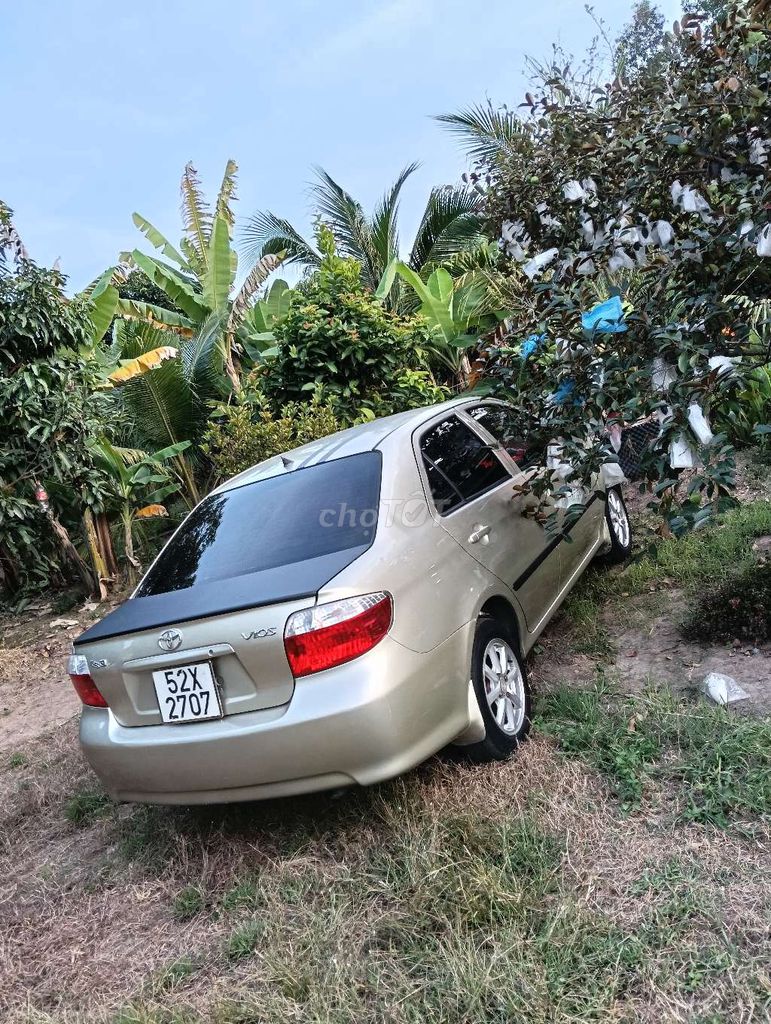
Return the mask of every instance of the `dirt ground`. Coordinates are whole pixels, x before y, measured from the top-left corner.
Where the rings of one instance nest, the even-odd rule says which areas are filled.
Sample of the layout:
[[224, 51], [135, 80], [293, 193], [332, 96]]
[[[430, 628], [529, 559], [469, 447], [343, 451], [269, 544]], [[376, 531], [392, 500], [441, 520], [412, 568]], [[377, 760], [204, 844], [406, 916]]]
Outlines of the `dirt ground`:
[[84, 602], [74, 609], [62, 614], [53, 611], [50, 602], [40, 600], [32, 603], [20, 615], [0, 615], [0, 751], [22, 750], [25, 744], [62, 724], [79, 713], [80, 703], [66, 672], [66, 661], [71, 649], [72, 640], [109, 611], [113, 605]]

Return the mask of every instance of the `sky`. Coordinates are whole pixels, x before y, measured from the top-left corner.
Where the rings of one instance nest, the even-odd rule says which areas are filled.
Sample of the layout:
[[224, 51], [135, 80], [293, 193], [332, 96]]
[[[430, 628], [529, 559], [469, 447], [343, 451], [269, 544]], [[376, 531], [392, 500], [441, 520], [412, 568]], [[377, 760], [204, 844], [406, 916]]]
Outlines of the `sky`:
[[[178, 185], [186, 161], [194, 161], [209, 195], [215, 193], [229, 156], [239, 163], [237, 216], [241, 222], [258, 209], [271, 209], [308, 233], [312, 222], [307, 188], [315, 165], [321, 165], [369, 209], [406, 163], [422, 161], [402, 193], [402, 242], [410, 241], [431, 186], [457, 182], [466, 165], [457, 141], [430, 116], [487, 100], [516, 107], [527, 88], [525, 57], [546, 57], [555, 41], [579, 55], [597, 32], [581, 0], [453, 0], [271, 0], [134, 0], [120, 5], [99, 0], [0, 0], [0, 97], [4, 141], [0, 146], [0, 196], [14, 211], [15, 224], [33, 259], [43, 266], [59, 261], [73, 292], [85, 286], [129, 248], [147, 246], [130, 219], [139, 210], [176, 244], [181, 232]], [[594, 10], [614, 38], [629, 16], [632, 0], [594, 0]], [[678, 14], [677, 0], [659, 2], [669, 25]]]

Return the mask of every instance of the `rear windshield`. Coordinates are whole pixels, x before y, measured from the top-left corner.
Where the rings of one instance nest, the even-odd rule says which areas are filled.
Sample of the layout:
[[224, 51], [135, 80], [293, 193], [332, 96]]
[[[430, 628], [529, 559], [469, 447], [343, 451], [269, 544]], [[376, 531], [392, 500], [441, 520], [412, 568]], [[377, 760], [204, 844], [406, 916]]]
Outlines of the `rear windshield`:
[[366, 452], [247, 484], [204, 500], [189, 516], [142, 580], [135, 596], [141, 597], [185, 589], [194, 585], [233, 578], [371, 544], [376, 531], [382, 460], [378, 452]]

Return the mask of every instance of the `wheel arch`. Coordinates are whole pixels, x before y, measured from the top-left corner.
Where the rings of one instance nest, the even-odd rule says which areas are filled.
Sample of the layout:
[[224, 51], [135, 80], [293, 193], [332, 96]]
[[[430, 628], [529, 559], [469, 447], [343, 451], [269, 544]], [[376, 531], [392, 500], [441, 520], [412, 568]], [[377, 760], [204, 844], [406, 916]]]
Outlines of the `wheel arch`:
[[479, 611], [479, 617], [484, 615], [492, 617], [504, 623], [512, 629], [516, 637], [520, 656], [524, 657], [525, 651], [523, 642], [527, 634], [524, 629], [514, 605], [506, 598], [501, 595], [494, 595], [486, 599]]

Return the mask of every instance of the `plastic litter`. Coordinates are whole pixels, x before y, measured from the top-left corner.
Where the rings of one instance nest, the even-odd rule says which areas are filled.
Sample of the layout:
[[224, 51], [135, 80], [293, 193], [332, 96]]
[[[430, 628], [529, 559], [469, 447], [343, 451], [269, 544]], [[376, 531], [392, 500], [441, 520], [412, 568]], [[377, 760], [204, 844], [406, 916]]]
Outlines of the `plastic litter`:
[[627, 326], [624, 322], [624, 313], [620, 296], [615, 295], [594, 307], [589, 311], [582, 314], [581, 319], [583, 329], [590, 332], [594, 331], [602, 333], [619, 333], [627, 331]]
[[745, 692], [733, 677], [719, 673], [711, 672], [703, 680], [700, 689], [702, 693], [719, 706], [749, 698], [749, 694]]

